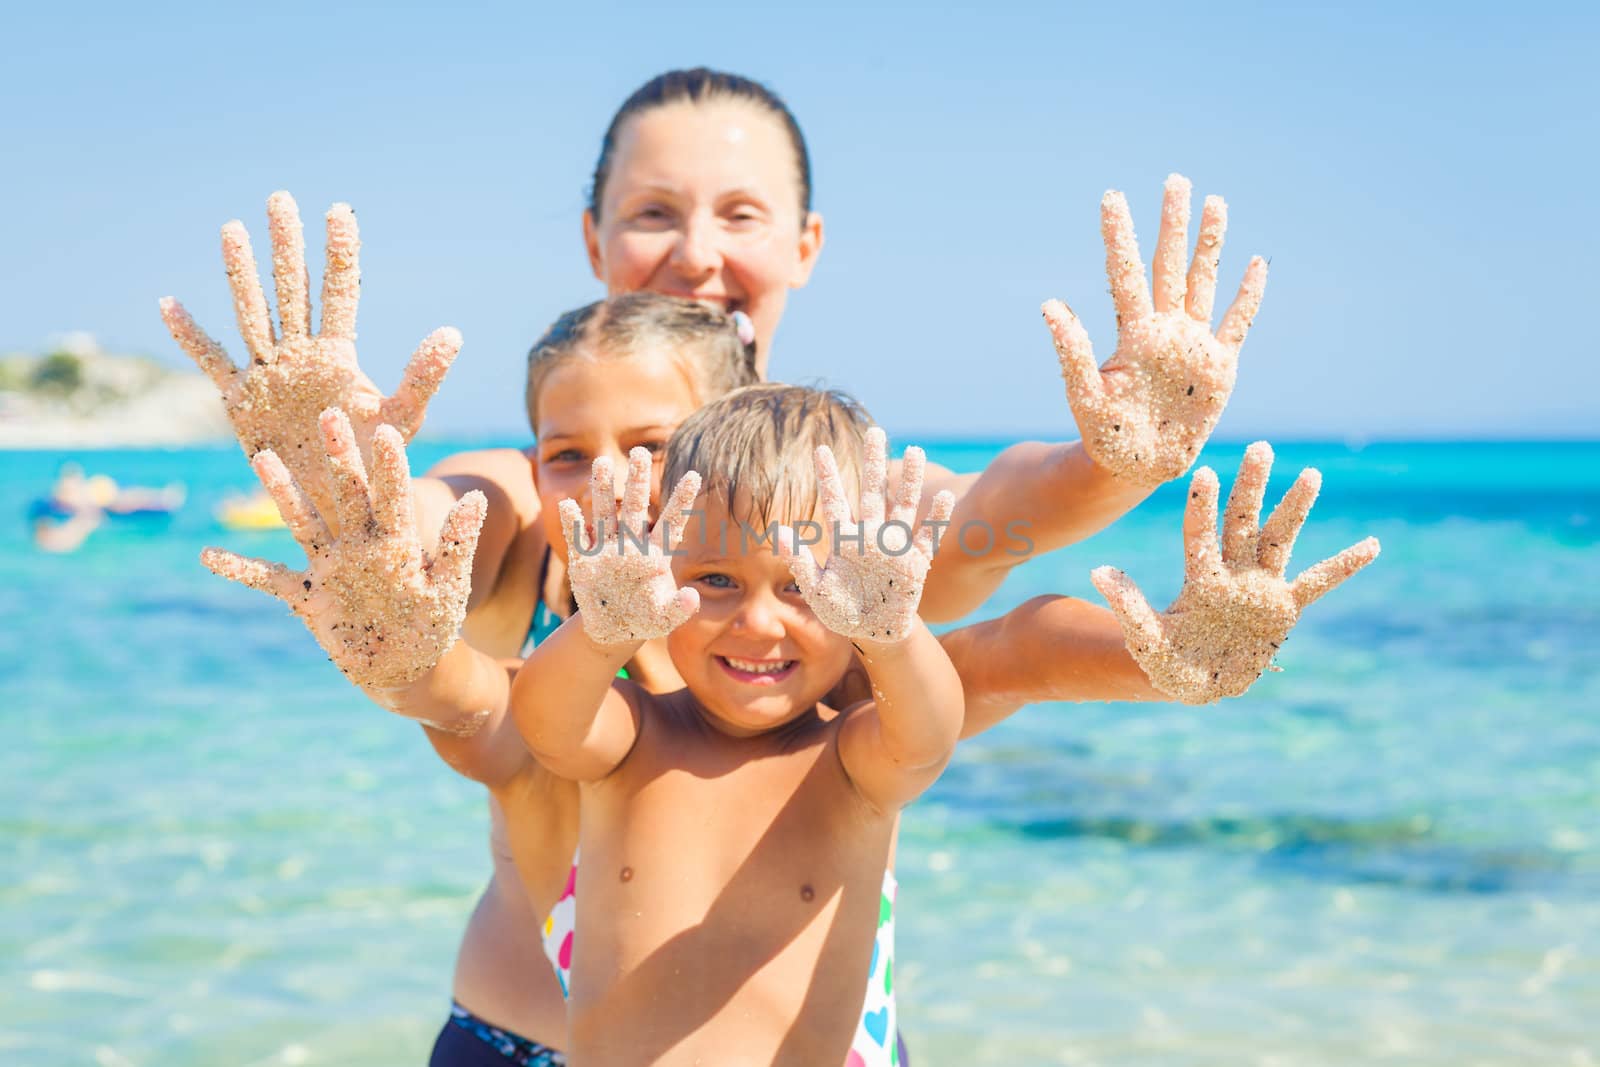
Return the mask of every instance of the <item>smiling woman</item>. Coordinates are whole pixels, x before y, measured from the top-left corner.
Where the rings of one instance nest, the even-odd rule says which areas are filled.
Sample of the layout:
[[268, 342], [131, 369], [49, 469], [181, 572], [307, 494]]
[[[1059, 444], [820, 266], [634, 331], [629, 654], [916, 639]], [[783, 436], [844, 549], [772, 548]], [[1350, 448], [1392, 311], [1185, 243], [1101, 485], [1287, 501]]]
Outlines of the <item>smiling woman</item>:
[[622, 105], [605, 134], [582, 224], [592, 271], [612, 295], [643, 289], [713, 302], [729, 311], [746, 311], [756, 327], [758, 372], [765, 378], [770, 348], [790, 290], [806, 285], [823, 244], [823, 216], [811, 210], [810, 161], [799, 125], [782, 101], [762, 85], [736, 75], [701, 70], [668, 72], [641, 87]]

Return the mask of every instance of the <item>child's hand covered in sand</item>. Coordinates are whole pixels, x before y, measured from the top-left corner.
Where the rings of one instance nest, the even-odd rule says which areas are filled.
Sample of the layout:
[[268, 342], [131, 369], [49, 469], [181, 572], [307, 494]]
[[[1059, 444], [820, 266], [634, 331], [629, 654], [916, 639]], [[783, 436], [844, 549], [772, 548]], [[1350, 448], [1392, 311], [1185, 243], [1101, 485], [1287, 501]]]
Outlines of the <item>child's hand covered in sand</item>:
[[1234, 386], [1238, 353], [1262, 300], [1267, 270], [1261, 257], [1252, 258], [1237, 296], [1214, 335], [1210, 327], [1220, 254], [1226, 227], [1226, 205], [1220, 196], [1206, 197], [1197, 245], [1187, 276], [1182, 272], [1190, 213], [1190, 182], [1176, 173], [1167, 179], [1153, 271], [1153, 296], [1147, 285], [1127, 202], [1121, 192], [1107, 192], [1101, 203], [1102, 231], [1107, 253], [1107, 269], [1118, 320], [1118, 347], [1103, 367], [1096, 367], [1089, 338], [1080, 321], [1062, 301], [1048, 300], [1042, 308], [1057, 350], [1071, 408], [1088, 454], [1100, 467], [1135, 484], [1153, 487], [1187, 472], [1215, 426]]
[[207, 335], [172, 296], [160, 300], [161, 314], [173, 337], [218, 387], [237, 438], [248, 457], [264, 449], [274, 450], [323, 516], [337, 516], [317, 431], [319, 413], [334, 406], [348, 413], [361, 453], [370, 457], [375, 432], [380, 423], [395, 427], [408, 442], [423, 422], [426, 407], [460, 348], [461, 336], [453, 327], [436, 330], [416, 349], [395, 393], [387, 399], [357, 365], [355, 325], [359, 292], [359, 240], [355, 217], [348, 205], [336, 204], [327, 214], [327, 265], [323, 280], [321, 331], [313, 335], [303, 232], [297, 206], [288, 192], [277, 192], [267, 201], [280, 330], [275, 333], [244, 224], [234, 219], [222, 228], [223, 257], [233, 296], [239, 330], [251, 358], [247, 367], [236, 367], [220, 344]]
[[832, 451], [824, 445], [816, 450], [821, 512], [827, 527], [822, 536], [830, 554], [821, 568], [807, 549], [797, 545], [793, 529], [780, 530], [779, 547], [807, 603], [826, 627], [844, 636], [886, 645], [898, 643], [910, 636], [932, 557], [935, 526], [947, 524], [954, 507], [954, 496], [946, 490], [935, 496], [926, 524], [913, 536], [921, 497], [925, 463], [924, 452], [915, 446], [906, 449], [896, 503], [886, 514], [886, 436], [876, 427], [867, 431], [861, 480], [859, 525], [853, 521], [849, 501]]
[[[619, 514], [610, 459], [602, 456], [593, 461], [590, 486], [592, 524], [586, 528], [581, 507], [571, 497], [560, 502], [560, 514], [568, 545], [569, 580], [585, 632], [598, 645], [613, 645], [645, 641], [671, 632], [699, 609], [699, 594], [693, 589], [679, 589], [672, 575], [671, 553], [681, 538], [689, 509], [700, 491], [699, 475], [689, 471], [675, 488], [654, 529], [648, 519], [652, 461], [649, 451], [641, 447], [630, 450], [627, 480]], [[665, 537], [655, 537], [655, 529], [665, 530]]]
[[421, 549], [414, 526], [409, 468], [399, 431], [384, 424], [374, 434], [370, 483], [348, 419], [341, 410], [331, 409], [320, 417], [322, 439], [317, 450], [340, 525], [336, 536], [272, 449], [256, 453], [252, 465], [309, 560], [305, 571], [211, 547], [202, 551], [201, 562], [216, 574], [283, 599], [302, 619], [332, 660], [354, 683], [370, 690], [394, 689], [411, 683], [435, 664], [454, 643], [465, 615], [473, 558], [487, 504], [482, 492], [467, 492], [443, 519], [436, 555], [430, 560]]
[[1208, 466], [1193, 475], [1184, 521], [1185, 585], [1167, 612], [1157, 615], [1127, 575], [1111, 566], [1094, 569], [1091, 578], [1120, 620], [1128, 648], [1155, 688], [1183, 704], [1203, 704], [1244, 693], [1271, 663], [1273, 657], [1305, 608], [1377, 557], [1379, 542], [1371, 537], [1304, 571], [1290, 583], [1284, 578], [1290, 552], [1321, 486], [1317, 470], [1306, 468], [1264, 524], [1257, 526], [1274, 454], [1266, 441], [1249, 446], [1228, 502], [1220, 553], [1217, 535], [1218, 479]]

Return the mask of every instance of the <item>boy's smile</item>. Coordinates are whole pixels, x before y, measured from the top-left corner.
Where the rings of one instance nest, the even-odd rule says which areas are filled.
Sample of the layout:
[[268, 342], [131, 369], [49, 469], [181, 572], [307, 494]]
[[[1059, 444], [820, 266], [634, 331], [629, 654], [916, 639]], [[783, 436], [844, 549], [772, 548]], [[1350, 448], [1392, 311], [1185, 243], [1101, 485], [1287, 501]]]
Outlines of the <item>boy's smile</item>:
[[726, 656], [716, 656], [718, 661], [730, 675], [747, 684], [760, 685], [774, 684], [789, 676], [798, 665], [798, 660], [782, 659], [753, 660]]

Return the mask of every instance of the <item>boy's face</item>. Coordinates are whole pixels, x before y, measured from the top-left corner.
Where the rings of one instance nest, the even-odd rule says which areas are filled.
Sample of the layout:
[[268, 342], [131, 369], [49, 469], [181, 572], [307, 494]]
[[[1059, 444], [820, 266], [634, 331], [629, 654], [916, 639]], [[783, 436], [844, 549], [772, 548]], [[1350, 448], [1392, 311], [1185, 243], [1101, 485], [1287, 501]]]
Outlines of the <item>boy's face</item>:
[[616, 496], [620, 500], [628, 464], [627, 453], [634, 447], [645, 447], [656, 456], [651, 498], [651, 515], [655, 515], [659, 505], [661, 463], [667, 442], [678, 425], [697, 409], [694, 392], [674, 359], [643, 356], [608, 360], [571, 359], [550, 373], [537, 397], [538, 447], [534, 474], [541, 504], [541, 520], [553, 551], [565, 557], [567, 549], [558, 511], [560, 501], [570, 496], [579, 503], [587, 517], [591, 512], [590, 479], [593, 460], [603, 455], [612, 459]]
[[716, 727], [733, 736], [753, 735], [778, 727], [811, 709], [841, 679], [853, 656], [850, 641], [825, 627], [806, 604], [787, 566], [767, 542], [756, 543], [757, 530], [742, 525], [721, 500], [703, 495], [696, 506], [701, 513], [691, 517], [673, 567], [678, 585], [697, 589], [702, 603], [698, 612], [666, 638], [675, 666]]

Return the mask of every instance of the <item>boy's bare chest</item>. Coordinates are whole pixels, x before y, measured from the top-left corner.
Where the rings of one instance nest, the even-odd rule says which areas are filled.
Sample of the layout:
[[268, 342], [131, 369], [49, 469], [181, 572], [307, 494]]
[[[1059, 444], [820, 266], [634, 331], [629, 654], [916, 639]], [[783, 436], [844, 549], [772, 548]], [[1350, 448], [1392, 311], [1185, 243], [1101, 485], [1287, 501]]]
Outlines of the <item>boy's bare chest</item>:
[[865, 809], [844, 774], [829, 736], [793, 749], [739, 758], [736, 748], [695, 751], [659, 735], [650, 746], [632, 754], [616, 779], [586, 793], [583, 804], [583, 886], [613, 899], [623, 914], [635, 916], [644, 941], [690, 926], [731, 941], [766, 940], [757, 930], [783, 930], [789, 938], [837, 904], [842, 894], [870, 892], [875, 900], [887, 858], [894, 823]]

